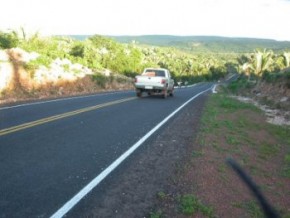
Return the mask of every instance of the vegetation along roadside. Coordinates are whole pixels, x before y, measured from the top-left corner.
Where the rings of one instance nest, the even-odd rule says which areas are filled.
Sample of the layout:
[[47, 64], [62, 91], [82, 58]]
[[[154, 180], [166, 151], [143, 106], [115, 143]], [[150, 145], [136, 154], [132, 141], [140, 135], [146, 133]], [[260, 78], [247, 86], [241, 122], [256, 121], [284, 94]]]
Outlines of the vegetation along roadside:
[[244, 73], [249, 77], [253, 75], [260, 77], [268, 73], [289, 72], [290, 63], [289, 42], [281, 42], [273, 40], [251, 39], [241, 39], [217, 37], [187, 37], [165, 36], [145, 36], [123, 40], [119, 38], [97, 35], [83, 37], [69, 36], [42, 36], [38, 33], [28, 33], [21, 27], [19, 30], [11, 30], [7, 32], [0, 31], [0, 104], [19, 101], [37, 99], [63, 97], [61, 96], [88, 94], [102, 91], [115, 90], [133, 89], [132, 78], [147, 67], [160, 67], [169, 69], [176, 82], [191, 84], [201, 82], [222, 80], [230, 74]]
[[[226, 159], [230, 157], [234, 159], [253, 180], [258, 186], [266, 198], [282, 217], [290, 217], [290, 131], [290, 127], [285, 125], [280, 126], [268, 123], [264, 112], [253, 104], [242, 102], [233, 97], [229, 87], [210, 96], [201, 120], [200, 131], [196, 139], [190, 146], [190, 152], [188, 152], [188, 161], [182, 169], [178, 171], [171, 186], [176, 187], [156, 193], [157, 205], [151, 212], [150, 217], [265, 217], [258, 202], [240, 178], [226, 163]], [[179, 190], [174, 192], [171, 190]]]

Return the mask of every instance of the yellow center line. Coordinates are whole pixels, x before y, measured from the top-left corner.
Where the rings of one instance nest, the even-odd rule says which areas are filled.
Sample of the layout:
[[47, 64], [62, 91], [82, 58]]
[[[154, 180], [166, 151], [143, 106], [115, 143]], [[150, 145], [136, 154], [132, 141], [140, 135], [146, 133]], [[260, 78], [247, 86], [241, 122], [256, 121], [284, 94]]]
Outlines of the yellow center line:
[[83, 113], [106, 107], [121, 103], [129, 101], [136, 99], [136, 97], [130, 97], [132, 98], [128, 98], [114, 101], [97, 105], [69, 112], [53, 116], [45, 118], [30, 122], [15, 126], [0, 130], [0, 136], [1, 136], [15, 132], [25, 129], [29, 128], [46, 123], [61, 119], [68, 117], [77, 115]]

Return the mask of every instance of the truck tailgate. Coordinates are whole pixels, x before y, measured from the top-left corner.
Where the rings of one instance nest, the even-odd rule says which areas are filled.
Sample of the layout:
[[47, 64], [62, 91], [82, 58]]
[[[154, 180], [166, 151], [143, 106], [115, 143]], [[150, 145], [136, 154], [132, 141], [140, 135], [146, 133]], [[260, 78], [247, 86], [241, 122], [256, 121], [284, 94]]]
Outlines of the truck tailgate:
[[164, 81], [163, 83], [164, 78], [162, 77], [158, 77], [142, 76], [138, 76], [136, 77], [136, 81], [135, 85], [138, 86], [146, 86], [146, 88], [150, 89], [152, 86], [152, 88], [155, 87], [163, 87], [164, 85]]

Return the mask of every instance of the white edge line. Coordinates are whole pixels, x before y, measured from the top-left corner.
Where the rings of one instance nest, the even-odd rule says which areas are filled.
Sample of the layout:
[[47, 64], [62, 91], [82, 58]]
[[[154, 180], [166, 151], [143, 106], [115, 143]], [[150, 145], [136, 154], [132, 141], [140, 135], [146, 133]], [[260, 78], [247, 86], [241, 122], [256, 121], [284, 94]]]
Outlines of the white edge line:
[[94, 188], [104, 179], [129, 156], [145, 141], [164, 124], [172, 117], [184, 107], [193, 100], [204, 93], [214, 88], [212, 87], [208, 89], [197, 94], [190, 99], [178, 108], [157, 125], [145, 135], [130, 148], [117, 159], [109, 166], [96, 177], [80, 191], [72, 198], [66, 203], [56, 212], [50, 217], [52, 218], [60, 218], [62, 217], [68, 212], [84, 197]]
[[217, 93], [216, 88], [217, 86], [216, 83], [212, 89], [212, 93], [215, 93], [213, 94]]
[[[36, 105], [48, 103], [61, 101], [65, 101], [75, 99], [86, 98], [98, 96], [102, 96], [115, 94], [123, 91], [115, 91], [117, 92], [100, 93], [99, 93], [92, 95], [78, 96], [72, 97], [62, 98], [51, 100], [36, 102], [30, 103], [26, 103], [13, 106], [2, 107], [2, 109], [0, 106], [0, 110], [4, 110], [9, 109], [21, 107], [33, 105]], [[125, 91], [125, 93], [130, 92], [131, 92], [130, 89], [129, 91]]]

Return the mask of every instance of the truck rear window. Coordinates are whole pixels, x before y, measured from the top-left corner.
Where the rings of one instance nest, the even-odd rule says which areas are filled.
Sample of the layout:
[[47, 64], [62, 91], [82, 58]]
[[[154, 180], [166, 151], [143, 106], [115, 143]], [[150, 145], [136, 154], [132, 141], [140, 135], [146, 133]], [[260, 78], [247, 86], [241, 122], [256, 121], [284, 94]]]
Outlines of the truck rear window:
[[161, 70], [155, 70], [150, 69], [146, 70], [143, 74], [143, 75], [153, 77], [157, 76], [161, 77], [165, 77], [165, 72]]

